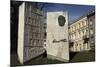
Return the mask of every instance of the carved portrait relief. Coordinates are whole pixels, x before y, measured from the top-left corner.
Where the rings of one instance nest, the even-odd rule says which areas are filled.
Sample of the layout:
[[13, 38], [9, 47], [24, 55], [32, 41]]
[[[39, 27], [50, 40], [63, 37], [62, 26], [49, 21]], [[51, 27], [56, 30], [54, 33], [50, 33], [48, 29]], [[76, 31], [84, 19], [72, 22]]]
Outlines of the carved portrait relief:
[[60, 15], [58, 18], [58, 22], [59, 26], [62, 26], [60, 27], [64, 26], [66, 21], [64, 16]]

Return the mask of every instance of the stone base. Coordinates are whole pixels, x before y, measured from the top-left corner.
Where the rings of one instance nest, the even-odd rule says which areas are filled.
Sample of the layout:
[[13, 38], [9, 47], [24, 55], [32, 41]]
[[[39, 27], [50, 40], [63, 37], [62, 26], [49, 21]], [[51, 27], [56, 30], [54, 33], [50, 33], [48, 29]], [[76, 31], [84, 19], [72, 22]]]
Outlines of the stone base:
[[70, 61], [62, 58], [61, 58], [51, 55], [47, 54], [47, 58], [50, 59], [56, 60], [54, 59], [64, 62], [68, 62]]

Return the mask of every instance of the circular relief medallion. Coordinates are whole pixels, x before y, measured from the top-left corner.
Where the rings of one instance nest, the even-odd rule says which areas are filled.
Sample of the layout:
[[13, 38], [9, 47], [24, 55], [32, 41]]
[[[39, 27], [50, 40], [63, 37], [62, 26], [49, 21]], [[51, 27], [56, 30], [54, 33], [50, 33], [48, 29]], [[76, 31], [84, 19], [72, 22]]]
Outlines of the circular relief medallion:
[[58, 18], [58, 22], [59, 26], [64, 26], [66, 21], [64, 16], [60, 15]]

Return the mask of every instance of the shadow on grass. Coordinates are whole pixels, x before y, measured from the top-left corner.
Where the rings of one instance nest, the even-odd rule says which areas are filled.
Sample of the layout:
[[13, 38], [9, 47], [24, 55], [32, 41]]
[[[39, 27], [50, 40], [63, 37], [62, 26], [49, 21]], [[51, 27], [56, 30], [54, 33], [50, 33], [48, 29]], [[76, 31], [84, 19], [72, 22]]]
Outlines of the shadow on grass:
[[[38, 65], [51, 64], [57, 64], [66, 63], [61, 61], [49, 59], [45, 56], [47, 56], [46, 53], [43, 54], [39, 56], [28, 61], [23, 64], [20, 64], [19, 60], [18, 62], [18, 57], [16, 53], [12, 53], [14, 54], [11, 54], [11, 66], [21, 66], [34, 65]], [[69, 63], [80, 62], [86, 62], [95, 61], [95, 52], [91, 51], [86, 51], [86, 52], [72, 53], [70, 53], [70, 59]]]
[[20, 64], [19, 59], [18, 61], [18, 57], [16, 53], [11, 54], [11, 63], [10, 61], [11, 65], [12, 66], [21, 66], [34, 65], [38, 65], [51, 64], [57, 64], [64, 63], [64, 62], [56, 60], [50, 59], [47, 58], [46, 55], [47, 57], [46, 53], [45, 51], [45, 53], [40, 55], [40, 56], [34, 58], [28, 61], [23, 64]]
[[72, 60], [77, 53], [78, 52], [72, 52], [68, 53], [70, 54], [70, 60]]
[[85, 52], [74, 53], [70, 54], [74, 56], [70, 56], [70, 63], [75, 62], [86, 62], [95, 61], [95, 52], [93, 51], [83, 51]]

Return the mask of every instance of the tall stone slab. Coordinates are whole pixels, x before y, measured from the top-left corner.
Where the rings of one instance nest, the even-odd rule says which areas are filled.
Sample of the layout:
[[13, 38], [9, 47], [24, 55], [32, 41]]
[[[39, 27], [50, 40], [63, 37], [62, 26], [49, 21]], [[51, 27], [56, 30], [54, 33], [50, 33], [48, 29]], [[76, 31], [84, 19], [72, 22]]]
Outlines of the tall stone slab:
[[47, 43], [46, 47], [47, 51], [47, 57], [49, 58], [56, 59], [61, 61], [68, 62], [69, 60], [69, 51], [68, 36], [68, 16], [67, 12], [59, 11], [61, 12], [47, 12]]
[[18, 49], [17, 54], [18, 52], [18, 58], [19, 60], [22, 64], [27, 61], [40, 55], [44, 52], [43, 43], [44, 30], [43, 27], [44, 17], [44, 13], [35, 7], [35, 3], [23, 2], [21, 6], [20, 4], [19, 11], [19, 18], [18, 33]]

